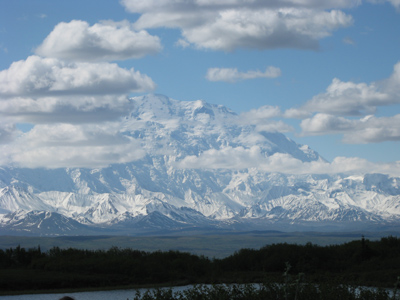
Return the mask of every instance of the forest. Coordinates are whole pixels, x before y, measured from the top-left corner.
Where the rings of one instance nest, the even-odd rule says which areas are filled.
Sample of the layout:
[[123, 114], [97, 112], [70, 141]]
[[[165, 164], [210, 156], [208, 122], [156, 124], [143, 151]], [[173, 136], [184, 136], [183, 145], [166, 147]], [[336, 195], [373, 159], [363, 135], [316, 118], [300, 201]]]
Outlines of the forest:
[[220, 259], [206, 257], [178, 251], [162, 251], [148, 252], [131, 249], [113, 247], [107, 250], [88, 250], [54, 247], [47, 251], [42, 251], [40, 246], [27, 249], [19, 247], [0, 250], [0, 290], [2, 294], [27, 291], [49, 291], [83, 289], [159, 286], [170, 286], [192, 284], [209, 284], [232, 283], [240, 284], [273, 282], [284, 284], [290, 277], [293, 282], [300, 280], [305, 283], [322, 284], [330, 283], [360, 286], [368, 286], [393, 288], [400, 273], [400, 238], [389, 236], [376, 241], [363, 238], [339, 245], [321, 246], [309, 243], [303, 245], [283, 243], [268, 245], [258, 249], [242, 249], [227, 257]]

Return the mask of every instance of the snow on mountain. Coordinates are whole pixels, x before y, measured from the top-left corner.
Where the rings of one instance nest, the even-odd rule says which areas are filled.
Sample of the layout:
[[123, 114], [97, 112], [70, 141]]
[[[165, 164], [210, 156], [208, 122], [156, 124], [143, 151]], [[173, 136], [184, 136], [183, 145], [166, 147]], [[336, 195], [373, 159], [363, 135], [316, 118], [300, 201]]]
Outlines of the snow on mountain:
[[51, 209], [51, 206], [46, 205], [40, 198], [17, 186], [8, 186], [0, 189], [0, 202], [1, 210], [8, 212], [12, 212], [18, 210], [23, 210], [27, 211], [36, 209], [47, 210]]
[[74, 220], [53, 212], [41, 211], [28, 211], [18, 210], [5, 216], [0, 222], [3, 234], [24, 235], [68, 235], [84, 234], [86, 235], [101, 234], [100, 230], [81, 224]]
[[380, 228], [397, 225], [400, 219], [400, 179], [381, 174], [347, 175], [288, 175], [277, 173], [268, 173], [257, 168], [240, 168], [241, 161], [226, 161], [239, 168], [201, 168], [179, 167], [179, 163], [188, 157], [235, 149], [249, 150], [256, 149], [258, 154], [267, 157], [278, 153], [285, 154], [304, 162], [324, 160], [320, 155], [305, 145], [299, 145], [281, 133], [260, 131], [256, 126], [241, 121], [239, 116], [224, 106], [210, 104], [203, 101], [182, 102], [158, 95], [131, 98], [132, 109], [120, 123], [120, 132], [139, 141], [141, 146], [147, 153], [143, 159], [124, 164], [116, 164], [100, 169], [76, 168], [54, 169], [0, 168], [0, 232], [22, 232], [36, 234], [79, 234], [98, 232], [126, 233], [131, 234], [193, 228], [234, 230], [261, 229], [293, 229], [297, 230], [323, 228], [349, 230], [356, 228]]

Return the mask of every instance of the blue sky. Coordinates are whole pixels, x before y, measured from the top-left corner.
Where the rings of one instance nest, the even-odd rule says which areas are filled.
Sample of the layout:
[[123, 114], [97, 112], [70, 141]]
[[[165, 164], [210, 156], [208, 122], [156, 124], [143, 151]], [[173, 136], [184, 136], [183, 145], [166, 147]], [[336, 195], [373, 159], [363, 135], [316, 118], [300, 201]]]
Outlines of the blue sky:
[[[283, 123], [282, 131], [297, 142], [308, 145], [330, 161], [340, 156], [362, 158], [374, 163], [393, 163], [399, 162], [400, 117], [400, 1], [292, 0], [283, 1], [205, 0], [178, 1], [174, 0], [125, 0], [121, 1], [101, 0], [70, 1], [32, 0], [0, 0], [0, 143], [5, 147], [16, 147], [13, 143], [24, 135], [19, 130], [41, 125], [49, 129], [60, 115], [66, 116], [63, 122], [69, 123], [67, 111], [79, 114], [82, 107], [81, 100], [86, 103], [85, 111], [109, 110], [111, 118], [122, 109], [125, 95], [133, 96], [157, 92], [182, 101], [202, 99], [210, 103], [225, 105], [239, 114], [250, 111], [280, 109], [270, 120]], [[107, 72], [114, 78], [102, 78], [102, 97], [83, 77], [81, 82], [66, 80], [71, 65], [75, 75], [85, 69], [90, 77]], [[16, 153], [10, 153], [1, 163], [18, 162]], [[52, 74], [45, 81], [43, 74], [56, 69], [59, 75]], [[111, 48], [106, 42], [111, 40], [119, 47]], [[72, 104], [65, 104], [67, 98]]]

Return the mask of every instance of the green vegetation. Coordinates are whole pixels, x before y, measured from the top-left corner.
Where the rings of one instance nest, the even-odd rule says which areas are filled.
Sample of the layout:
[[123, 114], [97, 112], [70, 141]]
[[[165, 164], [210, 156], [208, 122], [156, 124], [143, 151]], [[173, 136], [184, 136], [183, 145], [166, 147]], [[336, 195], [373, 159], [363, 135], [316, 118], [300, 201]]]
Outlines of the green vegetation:
[[[287, 292], [297, 285], [297, 294], [306, 289], [309, 294], [314, 287], [316, 294], [320, 288], [339, 289], [343, 283], [358, 286], [392, 287], [400, 274], [400, 241], [397, 237], [389, 236], [374, 242], [364, 238], [339, 245], [321, 246], [310, 243], [303, 245], [282, 243], [265, 246], [259, 249], [242, 249], [225, 258], [213, 259], [184, 252], [174, 251], [160, 251], [150, 252], [113, 247], [107, 250], [88, 250], [54, 247], [47, 251], [42, 251], [40, 247], [26, 249], [19, 247], [0, 250], [0, 289], [4, 294], [14, 291], [95, 288], [130, 286], [202, 284], [274, 282], [274, 284], [265, 284], [256, 293], [272, 293], [273, 289], [282, 293], [282, 287], [288, 287]], [[147, 298], [150, 299], [179, 299], [177, 298]], [[205, 290], [207, 294], [215, 290]], [[199, 296], [191, 299], [204, 299]], [[335, 298], [339, 299], [357, 299], [355, 298]], [[221, 299], [237, 299], [235, 298], [217, 298]]]

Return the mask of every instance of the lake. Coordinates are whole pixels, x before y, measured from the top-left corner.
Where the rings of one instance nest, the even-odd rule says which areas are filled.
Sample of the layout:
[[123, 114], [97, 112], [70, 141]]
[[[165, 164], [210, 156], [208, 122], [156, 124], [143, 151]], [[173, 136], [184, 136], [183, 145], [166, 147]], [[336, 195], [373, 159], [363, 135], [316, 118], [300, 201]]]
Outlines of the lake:
[[[149, 289], [128, 289], [130, 290], [122, 290], [100, 291], [88, 292], [66, 293], [42, 294], [33, 294], [10, 296], [0, 296], [0, 300], [58, 300], [64, 296], [68, 296], [72, 297], [76, 300], [128, 300], [126, 299], [133, 300], [137, 290], [139, 290], [142, 294]], [[193, 285], [187, 285], [189, 286], [173, 287], [172, 290], [175, 291], [181, 291], [193, 287]]]
[[[133, 300], [137, 291], [140, 291], [142, 295], [148, 290], [154, 290], [152, 289], [143, 288], [141, 289], [131, 289], [121, 290], [101, 291], [85, 292], [67, 293], [40, 294], [33, 294], [10, 296], [0, 296], [0, 300], [58, 300], [64, 296], [68, 296], [72, 297], [76, 300]], [[173, 292], [181, 291], [195, 287], [192, 285], [186, 285], [188, 286], [171, 287]], [[389, 294], [390, 300], [393, 296], [393, 289], [385, 289]], [[371, 287], [362, 287], [359, 289], [367, 289], [376, 291], [378, 289]], [[203, 285], [209, 287], [211, 285]], [[256, 283], [255, 286], [259, 286]]]

